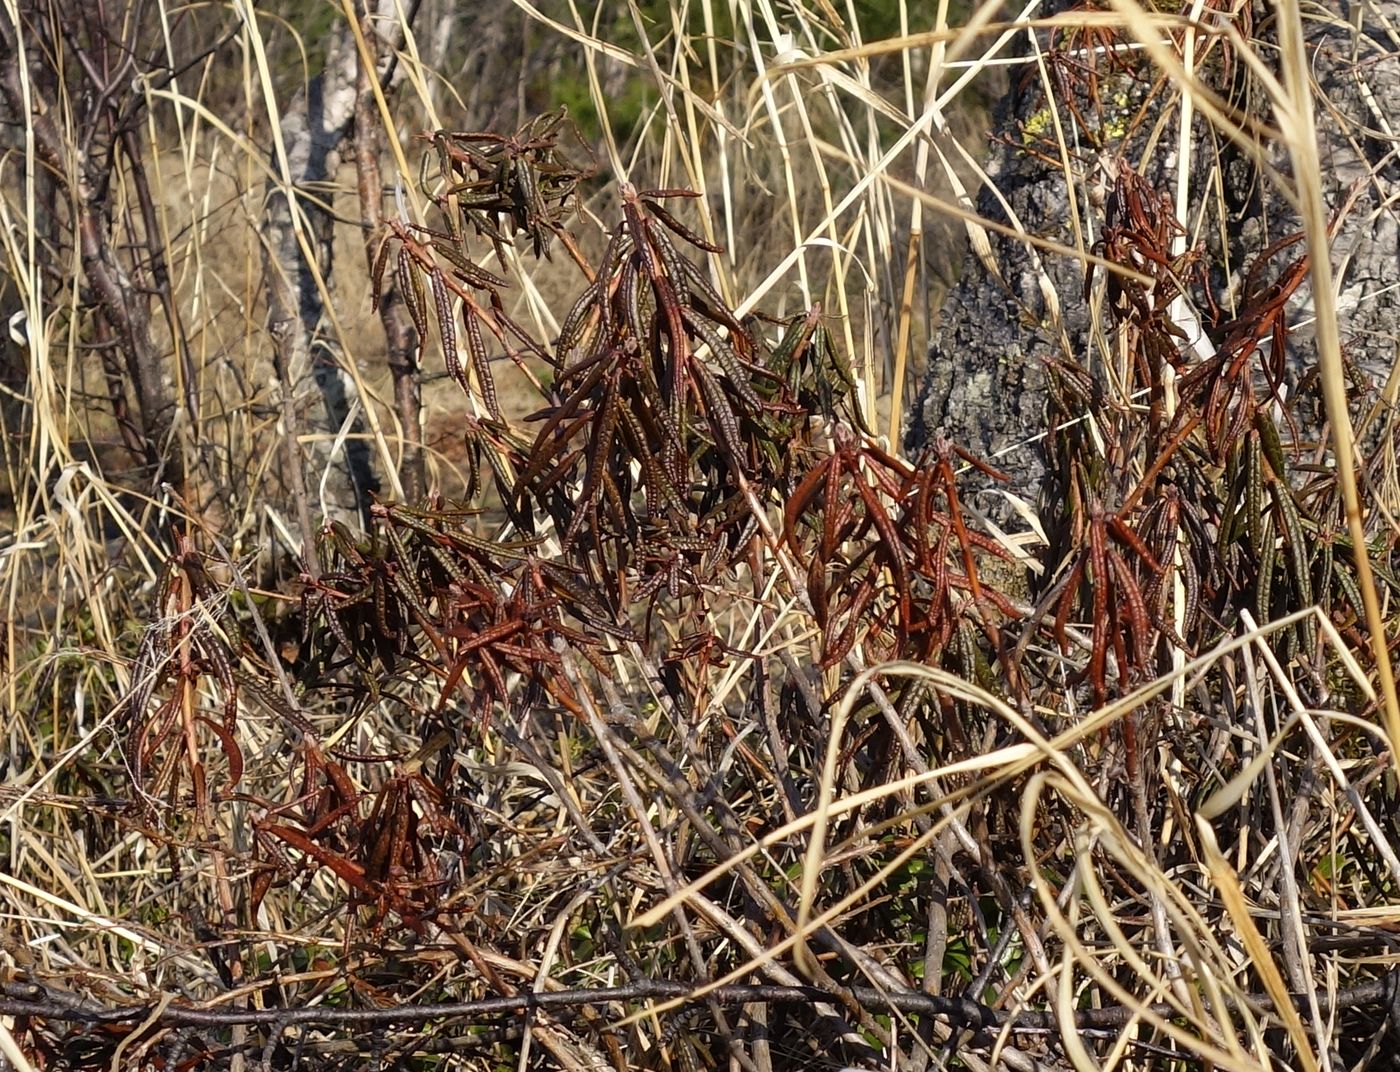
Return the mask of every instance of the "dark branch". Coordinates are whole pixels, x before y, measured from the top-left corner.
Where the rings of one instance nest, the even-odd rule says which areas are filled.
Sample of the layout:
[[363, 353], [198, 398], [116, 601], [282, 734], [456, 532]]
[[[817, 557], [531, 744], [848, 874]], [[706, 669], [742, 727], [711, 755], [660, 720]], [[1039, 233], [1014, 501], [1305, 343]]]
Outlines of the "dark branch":
[[[536, 1011], [557, 1011], [616, 1004], [679, 999], [687, 1003], [712, 1000], [730, 1006], [758, 1003], [794, 1005], [830, 1001], [833, 995], [820, 987], [767, 985], [728, 985], [697, 996], [695, 986], [675, 982], [645, 981], [619, 987], [516, 994], [469, 1001], [366, 1009], [307, 1007], [292, 1009], [200, 1008], [170, 1005], [155, 1021], [162, 1028], [268, 1025], [283, 1029], [295, 1025], [367, 1027], [375, 1025], [421, 1023], [434, 1020], [479, 1018]], [[1054, 1014], [1032, 1010], [1009, 1014], [969, 999], [912, 993], [888, 993], [865, 987], [851, 987], [850, 996], [872, 1012], [891, 1012], [938, 1017], [966, 1030], [1056, 1031], [1060, 1025]], [[141, 1021], [150, 1017], [153, 1004], [101, 1005], [35, 984], [14, 982], [0, 987], [0, 1015], [40, 1017], [47, 1020], [93, 1024]], [[1339, 992], [1331, 1003], [1324, 992], [1316, 996], [1323, 1009], [1389, 1006], [1400, 991], [1394, 972], [1381, 979]], [[1116, 1006], [1077, 1012], [1073, 1020], [1080, 1031], [1120, 1027], [1142, 1013], [1139, 1007]], [[1266, 996], [1250, 996], [1247, 1003], [1267, 1013], [1274, 1005]], [[1149, 1007], [1158, 1017], [1173, 1018], [1178, 1014], [1171, 1005], [1159, 1004]]]

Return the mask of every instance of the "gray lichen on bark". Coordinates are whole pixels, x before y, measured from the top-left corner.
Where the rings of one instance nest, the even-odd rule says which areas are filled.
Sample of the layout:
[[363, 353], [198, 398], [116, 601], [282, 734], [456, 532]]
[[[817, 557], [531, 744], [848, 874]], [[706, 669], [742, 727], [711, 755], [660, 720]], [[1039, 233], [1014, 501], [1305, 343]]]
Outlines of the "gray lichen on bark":
[[[906, 447], [917, 452], [938, 430], [1011, 474], [1010, 490], [1035, 503], [1046, 471], [1037, 436], [1045, 431], [1046, 359], [1065, 356], [1094, 370], [1096, 358], [1080, 260], [1042, 252], [1038, 258], [1058, 300], [1059, 323], [1045, 299], [1034, 253], [1023, 239], [992, 235], [999, 280], [968, 252], [959, 284], [950, 293], [930, 342], [927, 371], [907, 427]], [[1382, 384], [1391, 369], [1400, 332], [1400, 238], [1394, 202], [1400, 175], [1395, 132], [1400, 129], [1400, 44], [1392, 36], [1400, 20], [1400, 1], [1352, 5], [1361, 19], [1359, 28], [1336, 19], [1308, 19], [1306, 32], [1316, 87], [1319, 140], [1329, 209], [1347, 207], [1332, 249], [1346, 352], [1360, 370]], [[1190, 230], [1208, 248], [1214, 297], [1228, 311], [1252, 259], [1278, 239], [1300, 229], [1298, 214], [1249, 154], [1219, 137], [1199, 115], [1192, 127]], [[994, 128], [1007, 136], [993, 146], [987, 170], [997, 190], [983, 189], [977, 210], [992, 221], [1009, 222], [998, 192], [1029, 232], [1073, 247], [1075, 240], [1067, 182], [1057, 162], [1028, 150], [1047, 146], [1021, 134], [1044, 126], [1047, 100], [1038, 76], [1014, 82], [994, 119]], [[1150, 80], [1099, 86], [1100, 112], [1080, 92], [1079, 112], [1097, 125], [1084, 131], [1062, 99], [1059, 113], [1075, 156], [1076, 209], [1093, 234], [1103, 221], [1088, 192], [1101, 165], [1123, 155], [1160, 190], [1176, 188], [1176, 116], [1168, 116], [1154, 140], [1148, 137], [1160, 116], [1132, 125]], [[1306, 286], [1290, 305], [1289, 378], [1297, 388], [1314, 364]], [[1215, 65], [1197, 73], [1267, 123], [1272, 118], [1257, 84], [1242, 94], [1244, 71]], [[1287, 145], [1265, 144], [1261, 149], [1270, 169], [1288, 176]], [[1003, 499], [984, 488], [974, 501], [1000, 520], [1012, 519]], [[1270, 5], [1255, 4], [1255, 36], [1271, 35]], [[1300, 249], [1284, 253], [1263, 273], [1266, 283]]]

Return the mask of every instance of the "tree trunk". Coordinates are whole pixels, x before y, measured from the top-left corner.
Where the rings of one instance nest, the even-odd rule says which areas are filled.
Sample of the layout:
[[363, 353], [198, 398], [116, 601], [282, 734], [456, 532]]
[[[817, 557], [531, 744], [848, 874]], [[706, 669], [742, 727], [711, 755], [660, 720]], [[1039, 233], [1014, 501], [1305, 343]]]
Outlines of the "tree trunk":
[[[328, 287], [333, 269], [332, 217], [309, 197], [295, 197], [300, 227], [284, 184], [270, 179], [264, 225], [264, 263], [268, 292], [270, 330], [275, 346], [275, 366], [283, 397], [285, 461], [291, 468], [286, 477], [295, 496], [308, 568], [315, 565], [310, 549], [312, 504], [327, 518], [360, 529], [367, 523], [371, 497], [378, 487], [361, 417], [350, 422], [349, 434], [338, 447], [336, 441], [350, 414], [355, 385], [344, 371], [335, 341], [327, 334], [325, 305], [317, 277]], [[339, 22], [332, 39], [323, 71], [305, 84], [282, 114], [282, 137], [290, 182], [297, 193], [334, 181], [341, 158], [340, 150], [355, 115], [357, 56], [349, 24]], [[301, 428], [315, 436], [301, 452], [294, 445]], [[315, 261], [314, 270], [304, 254], [303, 243]], [[274, 155], [273, 170], [282, 167]]]
[[[385, 272], [378, 309], [386, 340], [386, 358], [393, 380], [395, 405], [404, 440], [400, 477], [405, 498], [411, 502], [422, 496], [426, 489], [423, 442], [420, 357], [423, 340], [419, 338], [393, 272]], [[393, 54], [394, 42], [381, 42], [374, 30], [375, 20], [364, 16], [360, 23], [366, 49], [357, 62], [357, 99], [354, 119], [356, 168], [367, 265], [372, 274], [382, 238], [384, 192], [380, 164], [384, 139], [374, 82], [384, 83], [387, 63], [380, 57]]]
[[[1036, 251], [1022, 240], [992, 234], [995, 275], [970, 253], [932, 336], [927, 373], [908, 424], [906, 446], [917, 451], [939, 431], [1011, 474], [1010, 490], [1035, 504], [1046, 468], [1038, 437], [1045, 432], [1046, 359], [1067, 358], [1101, 377], [1105, 367], [1084, 295], [1084, 268], [1079, 258]], [[1383, 385], [1394, 361], [1400, 330], [1400, 288], [1395, 287], [1400, 240], [1393, 199], [1400, 177], [1394, 142], [1400, 118], [1400, 59], [1381, 19], [1394, 26], [1400, 15], [1400, 1], [1351, 6], [1362, 20], [1361, 29], [1311, 18], [1305, 22], [1315, 93], [1326, 196], [1333, 211], [1345, 209], [1332, 251], [1345, 351], [1362, 372]], [[987, 171], [1026, 232], [1073, 247], [1079, 233], [1088, 247], [1102, 230], [1102, 182], [1123, 158], [1169, 196], [1177, 190], [1179, 97], [1159, 87], [1157, 101], [1144, 101], [1159, 72], [1139, 58], [1132, 69], [1113, 71], [1101, 62], [1094, 93], [1086, 78], [1055, 88], [1057, 112], [1052, 114], [1036, 64], [1028, 63], [999, 108], [994, 127], [1006, 139], [994, 146]], [[1188, 241], [1206, 243], [1214, 296], [1228, 315], [1250, 265], [1271, 243], [1301, 229], [1299, 216], [1248, 153], [1224, 139], [1197, 114], [1191, 130]], [[1205, 36], [1197, 38], [1197, 76], [1272, 128], [1266, 95], [1241, 62], [1222, 63], [1219, 39], [1208, 50]], [[1315, 362], [1306, 285], [1290, 304], [1289, 390], [1305, 389]], [[1053, 127], [1056, 113], [1073, 154], [1076, 201], [1072, 206]], [[975, 501], [998, 521], [1014, 518], [1005, 500], [987, 481]], [[1012, 216], [993, 190], [983, 189], [977, 209], [989, 219], [1012, 224]], [[1255, 3], [1253, 35], [1266, 41], [1274, 35], [1270, 4]], [[1286, 144], [1263, 145], [1267, 164], [1285, 177], [1291, 168]], [[1279, 253], [1263, 272], [1265, 283], [1303, 250], [1299, 245]], [[1041, 48], [1048, 51], [1054, 42], [1042, 31]]]

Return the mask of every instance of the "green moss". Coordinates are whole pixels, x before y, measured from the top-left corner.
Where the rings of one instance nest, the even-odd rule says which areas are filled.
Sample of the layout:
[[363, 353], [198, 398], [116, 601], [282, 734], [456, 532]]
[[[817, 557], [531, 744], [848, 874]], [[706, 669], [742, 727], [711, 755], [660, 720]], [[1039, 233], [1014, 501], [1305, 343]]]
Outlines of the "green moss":
[[1102, 141], [1119, 141], [1128, 134], [1128, 124], [1133, 110], [1130, 96], [1125, 89], [1118, 89], [1110, 94], [1105, 102], [1109, 106], [1105, 111], [1105, 120], [1100, 133]]
[[1046, 105], [1026, 119], [1022, 125], [1022, 144], [1029, 146], [1049, 135], [1054, 130], [1054, 117], [1050, 106]]

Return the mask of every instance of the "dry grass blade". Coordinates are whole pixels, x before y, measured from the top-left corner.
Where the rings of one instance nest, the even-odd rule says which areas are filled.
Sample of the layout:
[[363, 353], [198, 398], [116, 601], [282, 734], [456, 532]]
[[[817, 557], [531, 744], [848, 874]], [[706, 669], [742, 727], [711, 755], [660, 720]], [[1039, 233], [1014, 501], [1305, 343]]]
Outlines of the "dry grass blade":
[[1384, 705], [1383, 710], [1392, 755], [1400, 755], [1400, 698], [1391, 668], [1389, 641], [1367, 549], [1366, 530], [1356, 474], [1353, 431], [1348, 405], [1330, 255], [1330, 231], [1320, 183], [1321, 167], [1315, 133], [1315, 113], [1304, 42], [1302, 16], [1297, 0], [1284, 0], [1279, 11], [1284, 87], [1275, 103], [1280, 125], [1294, 163], [1303, 224], [1312, 256], [1311, 273], [1322, 386], [1338, 471], [1341, 498], [1353, 545], [1357, 574]]

